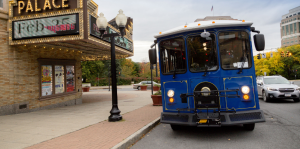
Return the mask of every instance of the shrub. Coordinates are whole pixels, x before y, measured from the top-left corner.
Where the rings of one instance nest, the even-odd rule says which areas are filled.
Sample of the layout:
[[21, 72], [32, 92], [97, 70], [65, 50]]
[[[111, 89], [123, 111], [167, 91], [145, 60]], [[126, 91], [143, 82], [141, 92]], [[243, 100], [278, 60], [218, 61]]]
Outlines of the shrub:
[[153, 95], [162, 95], [161, 90], [160, 90], [158, 91]]
[[160, 87], [162, 85], [158, 84], [154, 84], [155, 87]]

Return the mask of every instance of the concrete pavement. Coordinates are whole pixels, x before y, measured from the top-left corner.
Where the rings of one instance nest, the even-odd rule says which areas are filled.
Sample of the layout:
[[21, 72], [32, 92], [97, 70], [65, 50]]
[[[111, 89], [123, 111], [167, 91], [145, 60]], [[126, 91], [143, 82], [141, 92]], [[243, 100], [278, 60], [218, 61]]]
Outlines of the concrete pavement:
[[[118, 91], [119, 107], [124, 120], [120, 122], [111, 123], [107, 121], [111, 107], [111, 92], [103, 91], [99, 90], [99, 92], [87, 92], [83, 93], [83, 104], [81, 105], [71, 106], [20, 114], [0, 116], [0, 149], [16, 149], [29, 147], [30, 148], [39, 148], [43, 146], [43, 148], [76, 148], [75, 143], [80, 148], [85, 148], [86, 145], [90, 144], [90, 147], [103, 148], [110, 148], [117, 144], [150, 122], [160, 117], [161, 107], [155, 107], [151, 105], [152, 101], [151, 96], [150, 98], [151, 91]], [[46, 147], [44, 145], [49, 142], [48, 139], [53, 145]], [[64, 146], [69, 141], [69, 146]], [[121, 86], [129, 88], [133, 86]], [[60, 144], [61, 140], [64, 140], [62, 144]], [[92, 143], [88, 141], [93, 140]]]

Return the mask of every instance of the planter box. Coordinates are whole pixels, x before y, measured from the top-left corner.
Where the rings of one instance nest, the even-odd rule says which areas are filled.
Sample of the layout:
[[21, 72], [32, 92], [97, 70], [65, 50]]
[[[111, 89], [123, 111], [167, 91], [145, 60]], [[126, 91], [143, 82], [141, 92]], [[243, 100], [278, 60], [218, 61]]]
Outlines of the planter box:
[[142, 91], [146, 91], [147, 90], [147, 86], [140, 86], [140, 87]]
[[161, 88], [160, 87], [156, 86], [153, 86], [153, 91], [157, 91]]
[[87, 86], [91, 87], [91, 83], [82, 83], [82, 87], [86, 87]]
[[82, 87], [82, 91], [85, 92], [89, 92], [90, 87]]
[[162, 106], [162, 95], [151, 95], [151, 97], [153, 101], [153, 106]]

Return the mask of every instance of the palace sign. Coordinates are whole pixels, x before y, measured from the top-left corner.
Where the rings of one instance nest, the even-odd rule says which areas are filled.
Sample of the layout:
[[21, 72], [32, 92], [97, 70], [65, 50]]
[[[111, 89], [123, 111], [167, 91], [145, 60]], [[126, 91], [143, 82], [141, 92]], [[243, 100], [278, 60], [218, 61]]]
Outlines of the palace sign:
[[53, 17], [36, 19], [20, 21], [13, 21], [13, 40], [20, 39], [36, 38], [41, 37], [61, 36], [64, 35], [74, 35], [79, 34], [79, 21], [78, 14], [73, 14], [69, 15], [59, 16]]
[[57, 11], [61, 10], [72, 9], [77, 8], [77, 0], [17, 0], [17, 6], [14, 6], [13, 8], [13, 12], [14, 16], [18, 16], [34, 14], [42, 13], [47, 12]]

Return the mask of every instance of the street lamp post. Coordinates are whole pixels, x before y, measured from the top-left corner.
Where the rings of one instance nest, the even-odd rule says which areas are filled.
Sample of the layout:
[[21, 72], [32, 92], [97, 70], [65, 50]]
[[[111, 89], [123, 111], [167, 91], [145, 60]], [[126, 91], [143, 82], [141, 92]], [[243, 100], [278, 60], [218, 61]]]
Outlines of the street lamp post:
[[[97, 22], [96, 22], [101, 34], [102, 38], [106, 37], [110, 37], [111, 43], [111, 67], [112, 87], [112, 108], [110, 112], [111, 114], [108, 119], [111, 122], [122, 120], [122, 116], [120, 114], [121, 111], [118, 108], [117, 89], [117, 84], [116, 86], [117, 81], [116, 76], [116, 72], [115, 53], [115, 37], [117, 37], [121, 35], [118, 33], [104, 34], [106, 30], [107, 26], [107, 21], [103, 13], [100, 13], [99, 17], [97, 18]], [[119, 14], [117, 15], [115, 19], [118, 26], [122, 37], [124, 36], [125, 32], [125, 26], [127, 22], [127, 17], [124, 15], [122, 10], [119, 10]]]

